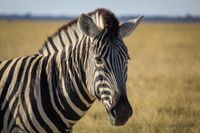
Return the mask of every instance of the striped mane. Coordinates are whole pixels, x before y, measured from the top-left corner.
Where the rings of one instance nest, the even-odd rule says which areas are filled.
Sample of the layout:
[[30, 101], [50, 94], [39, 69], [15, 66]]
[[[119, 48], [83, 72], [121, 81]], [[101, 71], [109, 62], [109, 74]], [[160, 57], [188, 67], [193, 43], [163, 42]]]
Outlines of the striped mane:
[[[51, 50], [52, 48], [54, 52], [57, 52], [61, 50], [65, 47], [71, 44], [73, 45], [83, 36], [84, 36], [82, 32], [78, 27], [77, 22], [78, 24], [78, 18], [75, 19], [69, 22], [65, 25], [58, 29], [56, 33], [55, 33], [50, 37], [46, 40], [43, 46], [39, 51], [40, 54], [49, 55]], [[118, 32], [119, 28], [119, 22], [115, 15], [110, 11], [106, 9], [102, 8], [99, 8], [94, 11], [87, 14], [88, 15], [92, 18], [95, 23], [99, 28], [100, 29], [107, 29], [107, 31], [114, 33]], [[57, 41], [60, 40], [62, 41]]]
[[[108, 9], [100, 8], [98, 9], [97, 9], [94, 11], [87, 14], [88, 15], [92, 17], [93, 19], [93, 20], [100, 29], [108, 29], [108, 30], [113, 32], [117, 32], [119, 28], [119, 22], [115, 15], [109, 10]], [[63, 29], [67, 28], [74, 24], [77, 24], [78, 20], [78, 18], [75, 19], [71, 21], [66, 25], [65, 25], [62, 27], [60, 28]]]

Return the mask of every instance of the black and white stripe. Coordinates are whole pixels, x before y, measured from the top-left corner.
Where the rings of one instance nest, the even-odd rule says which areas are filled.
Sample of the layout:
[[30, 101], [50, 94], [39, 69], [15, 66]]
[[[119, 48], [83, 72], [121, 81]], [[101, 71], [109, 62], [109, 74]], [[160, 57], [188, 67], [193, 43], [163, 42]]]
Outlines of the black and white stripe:
[[[116, 90], [110, 88], [124, 88], [127, 77], [127, 62], [128, 58], [127, 49], [120, 36], [115, 28], [118, 28], [118, 22], [114, 16], [110, 11], [103, 9], [99, 9], [89, 14], [89, 15], [101, 31], [96, 37], [86, 36], [78, 26], [78, 19], [61, 28], [52, 36], [48, 38], [43, 47], [38, 54], [4, 61], [0, 61], [0, 132], [12, 132], [10, 133], [18, 132], [37, 133], [46, 132], [50, 133], [67, 132], [71, 132], [72, 127], [86, 112], [90, 107], [96, 98], [102, 101], [106, 108], [116, 105], [118, 96]], [[120, 93], [125, 93], [124, 91], [120, 91]]]

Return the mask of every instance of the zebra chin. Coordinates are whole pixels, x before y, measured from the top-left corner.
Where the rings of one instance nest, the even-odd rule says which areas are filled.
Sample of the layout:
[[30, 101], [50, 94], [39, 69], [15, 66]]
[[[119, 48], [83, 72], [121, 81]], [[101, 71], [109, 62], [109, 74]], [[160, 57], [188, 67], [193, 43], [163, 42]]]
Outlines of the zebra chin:
[[109, 110], [107, 110], [111, 124], [115, 126], [123, 126], [129, 119], [132, 115], [132, 109], [129, 103], [127, 104], [123, 104], [125, 103], [121, 102], [119, 103], [113, 108]]

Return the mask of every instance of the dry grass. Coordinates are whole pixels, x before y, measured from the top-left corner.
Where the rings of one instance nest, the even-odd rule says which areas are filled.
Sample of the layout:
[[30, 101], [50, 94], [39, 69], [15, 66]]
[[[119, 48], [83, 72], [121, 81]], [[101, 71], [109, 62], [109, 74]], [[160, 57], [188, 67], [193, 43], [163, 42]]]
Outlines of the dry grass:
[[[158, 23], [154, 24], [148, 23], [140, 25], [140, 26], [133, 35], [125, 39], [131, 58], [129, 65], [129, 74], [127, 86], [128, 95], [131, 103], [134, 109], [134, 115], [124, 127], [114, 127], [110, 125], [107, 115], [101, 103], [96, 102], [88, 112], [77, 124], [74, 129], [75, 133], [124, 133], [200, 133], [200, 24], [162, 24]], [[6, 59], [31, 54], [37, 51], [40, 47], [47, 35], [51, 35], [64, 22], [39, 22], [23, 21], [19, 22], [11, 21], [0, 21], [0, 59]]]

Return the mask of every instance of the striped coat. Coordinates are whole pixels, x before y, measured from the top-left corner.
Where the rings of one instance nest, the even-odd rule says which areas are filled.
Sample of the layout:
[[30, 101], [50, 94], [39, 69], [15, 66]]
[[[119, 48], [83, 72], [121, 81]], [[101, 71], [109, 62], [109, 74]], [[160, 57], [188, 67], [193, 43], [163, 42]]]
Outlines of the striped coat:
[[[107, 78], [98, 78], [104, 75], [97, 75], [103, 70], [109, 75], [109, 70], [100, 69], [101, 63], [103, 63], [96, 58], [97, 55], [95, 51], [99, 51], [99, 54], [103, 54], [104, 51], [109, 52], [109, 50], [99, 50], [105, 48], [102, 46], [111, 39], [110, 33], [112, 33], [113, 38], [112, 42], [118, 43], [119, 47], [115, 47], [122, 53], [118, 55], [120, 60], [126, 63], [128, 59], [127, 49], [121, 38], [133, 31], [140, 21], [140, 18], [133, 22], [129, 23], [121, 28], [119, 27], [119, 23], [115, 16], [109, 11], [105, 9], [97, 9], [97, 10], [87, 15], [82, 15], [77, 19], [60, 28], [55, 34], [48, 38], [44, 45], [39, 52], [34, 55], [17, 58], [5, 61], [0, 61], [0, 132], [4, 133], [9, 132], [13, 133], [18, 132], [36, 133], [47, 132], [53, 133], [64, 132], [68, 133], [72, 131], [73, 126], [86, 112], [91, 106], [95, 99], [101, 100], [109, 113], [110, 108], [115, 111], [121, 110], [120, 107], [126, 105], [127, 110], [118, 114], [125, 114], [119, 117], [117, 113], [113, 118], [115, 120], [111, 123], [115, 125], [123, 125], [132, 114], [132, 110], [128, 101], [123, 104], [119, 99], [119, 94], [113, 96], [112, 89], [108, 90], [105, 86], [117, 86], [125, 87], [126, 76], [121, 76], [121, 74], [126, 74], [127, 69], [125, 65], [118, 64], [118, 75], [112, 71], [113, 76], [119, 77], [123, 80], [115, 80], [107, 85], [100, 80], [104, 80]], [[125, 90], [119, 93], [123, 94], [123, 99], [127, 100], [126, 95]], [[95, 85], [98, 83], [103, 83], [105, 84]], [[123, 73], [119, 73], [122, 69]], [[107, 36], [107, 40], [105, 41], [106, 36]], [[133, 26], [129, 24], [135, 24]]]

